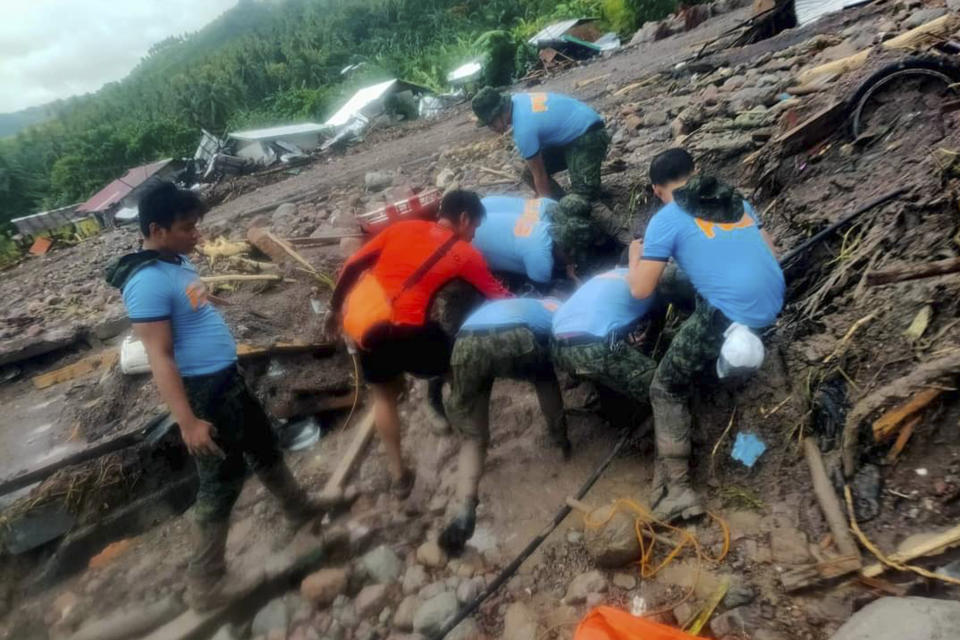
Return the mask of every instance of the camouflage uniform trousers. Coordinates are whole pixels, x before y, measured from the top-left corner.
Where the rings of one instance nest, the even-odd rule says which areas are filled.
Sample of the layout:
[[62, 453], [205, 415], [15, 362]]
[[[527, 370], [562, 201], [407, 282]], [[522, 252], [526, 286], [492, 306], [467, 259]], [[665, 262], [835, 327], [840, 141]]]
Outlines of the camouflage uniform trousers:
[[554, 340], [551, 346], [553, 358], [556, 366], [575, 377], [600, 384], [642, 405], [646, 405], [649, 399], [649, 388], [657, 365], [655, 361], [623, 340], [612, 341], [607, 338], [598, 338], [594, 341], [567, 344], [560, 340]]
[[[610, 137], [605, 127], [601, 126], [587, 131], [563, 147], [543, 148], [542, 155], [546, 171], [549, 176], [564, 170], [568, 170], [571, 184], [571, 193], [578, 195], [589, 201], [597, 198], [600, 194], [601, 182], [601, 167], [607, 153], [610, 142]], [[532, 184], [532, 175], [525, 173], [523, 178]]]
[[491, 330], [460, 333], [454, 345], [451, 360], [452, 380], [450, 394], [445, 403], [447, 415], [455, 429], [468, 438], [478, 439], [486, 446], [489, 441], [489, 406], [492, 387], [495, 379], [504, 378], [527, 380], [534, 384], [540, 406], [546, 420], [549, 434], [557, 443], [566, 441], [566, 424], [559, 385], [551, 363], [548, 346], [524, 326]]
[[724, 332], [732, 322], [719, 310], [697, 294], [695, 310], [679, 329], [658, 366], [649, 391], [654, 414], [658, 453], [659, 457], [676, 458], [688, 458], [691, 450], [690, 436], [691, 420], [688, 404], [695, 383], [701, 380], [718, 358], [724, 339]]
[[429, 311], [430, 320], [438, 323], [449, 336], [455, 336], [468, 315], [485, 301], [484, 296], [472, 285], [464, 280], [458, 278], [449, 282], [439, 289], [435, 295]]

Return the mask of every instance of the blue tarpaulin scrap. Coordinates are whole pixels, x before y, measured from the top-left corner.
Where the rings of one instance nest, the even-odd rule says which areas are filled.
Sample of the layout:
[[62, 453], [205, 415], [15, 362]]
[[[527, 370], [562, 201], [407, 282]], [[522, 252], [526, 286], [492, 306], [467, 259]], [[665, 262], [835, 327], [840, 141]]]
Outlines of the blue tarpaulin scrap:
[[758, 458], [763, 454], [766, 449], [766, 445], [753, 433], [741, 432], [737, 434], [731, 455], [732, 458], [741, 462], [748, 467], [752, 467]]

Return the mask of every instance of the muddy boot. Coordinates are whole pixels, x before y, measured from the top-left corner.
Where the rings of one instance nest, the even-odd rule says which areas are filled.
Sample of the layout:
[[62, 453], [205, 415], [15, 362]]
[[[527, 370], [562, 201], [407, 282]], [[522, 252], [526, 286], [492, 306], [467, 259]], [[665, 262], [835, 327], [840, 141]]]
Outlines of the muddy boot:
[[427, 413], [429, 417], [431, 429], [436, 435], [446, 435], [451, 433], [452, 429], [444, 409], [442, 391], [444, 380], [442, 377], [432, 377], [427, 382]]
[[187, 572], [187, 604], [196, 611], [201, 612], [213, 610], [227, 604], [242, 593], [249, 584], [228, 575], [226, 570], [225, 553], [229, 522], [225, 521], [194, 523], [192, 538], [194, 553]]
[[691, 417], [685, 396], [666, 392], [656, 375], [650, 389], [650, 400], [653, 409], [657, 458], [650, 504], [654, 517], [667, 522], [677, 519], [691, 518], [704, 513], [699, 497], [690, 486], [689, 471]]
[[290, 527], [296, 530], [309, 522], [322, 516], [325, 512], [318, 504], [310, 500], [306, 493], [297, 482], [285, 462], [281, 461], [272, 467], [262, 470], [257, 473], [264, 485], [279, 501], [282, 509]]
[[448, 524], [439, 537], [438, 544], [450, 557], [456, 557], [462, 554], [467, 541], [471, 538], [475, 530], [477, 499], [473, 498], [467, 501], [465, 505], [461, 507], [456, 517]]
[[705, 512], [699, 496], [692, 488], [689, 480], [688, 463], [687, 459], [669, 458], [658, 460], [659, 471], [660, 487], [654, 489], [656, 500], [651, 502], [654, 517], [665, 522], [690, 519], [701, 515]]

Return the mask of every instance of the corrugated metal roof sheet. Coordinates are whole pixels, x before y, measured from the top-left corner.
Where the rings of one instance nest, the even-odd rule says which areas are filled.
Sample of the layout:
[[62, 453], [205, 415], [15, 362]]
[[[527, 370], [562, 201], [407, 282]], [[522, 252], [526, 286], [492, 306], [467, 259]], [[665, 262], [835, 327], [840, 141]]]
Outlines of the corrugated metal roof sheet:
[[110, 183], [77, 208], [78, 211], [93, 212], [104, 211], [124, 198], [158, 172], [171, 163], [172, 159], [166, 159], [131, 169], [122, 177]]
[[353, 115], [359, 112], [372, 103], [382, 98], [397, 82], [396, 78], [374, 85], [363, 88], [358, 91], [336, 112], [324, 123], [329, 126], [341, 126], [347, 124]]
[[229, 133], [227, 137], [240, 140], [263, 141], [274, 140], [289, 136], [322, 132], [326, 126], [315, 123], [303, 123], [269, 128], [236, 132]]
[[559, 40], [562, 35], [582, 21], [587, 21], [591, 19], [576, 18], [578, 19], [570, 19], [554, 23], [544, 28], [527, 41], [532, 45], [536, 46], [542, 41], [545, 43], [553, 42]]
[[795, 15], [799, 26], [803, 26], [816, 20], [826, 14], [842, 10], [845, 8], [863, 4], [866, 0], [794, 0]]

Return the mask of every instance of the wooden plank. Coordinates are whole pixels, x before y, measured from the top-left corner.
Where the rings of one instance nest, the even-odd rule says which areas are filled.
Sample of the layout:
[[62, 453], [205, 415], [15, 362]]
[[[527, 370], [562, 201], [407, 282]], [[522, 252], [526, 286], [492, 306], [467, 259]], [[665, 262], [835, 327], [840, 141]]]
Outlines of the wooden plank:
[[927, 388], [917, 393], [906, 402], [901, 404], [886, 412], [872, 424], [872, 429], [875, 441], [879, 443], [886, 441], [897, 433], [897, 427], [905, 420], [925, 408], [937, 398], [944, 390], [937, 388]]
[[918, 265], [911, 265], [880, 271], [867, 272], [866, 277], [867, 285], [874, 286], [925, 278], [933, 277], [960, 272], [960, 258], [952, 258]]
[[847, 105], [845, 100], [839, 100], [818, 111], [799, 124], [774, 139], [774, 143], [782, 145], [784, 153], [788, 155], [813, 146], [835, 133], [838, 125], [845, 119], [847, 112]]
[[119, 360], [119, 348], [111, 348], [86, 357], [72, 364], [34, 377], [33, 384], [38, 389], [42, 389], [86, 375], [112, 367]]
[[[918, 544], [904, 551], [888, 555], [888, 559], [897, 563], [903, 563], [921, 557], [939, 554], [960, 543], [960, 524], [947, 531]], [[865, 577], [872, 578], [880, 575], [889, 568], [881, 562], [865, 567], [860, 574]]]
[[263, 346], [253, 345], [243, 343], [237, 344], [237, 355], [239, 359], [258, 357], [270, 355], [285, 354], [304, 353], [318, 351], [332, 351], [336, 349], [337, 344], [332, 342], [311, 343], [295, 341], [296, 342], [278, 342]]
[[374, 413], [371, 407], [354, 429], [354, 438], [346, 452], [341, 458], [336, 469], [324, 487], [323, 494], [330, 495], [342, 490], [357, 466], [361, 462], [372, 439], [375, 428]]
[[791, 593], [805, 589], [822, 586], [846, 575], [857, 572], [863, 566], [858, 552], [857, 556], [844, 556], [822, 562], [794, 567], [784, 570], [780, 575], [780, 582], [786, 592]]
[[842, 510], [839, 500], [827, 475], [817, 443], [812, 437], [806, 437], [803, 442], [805, 456], [810, 472], [815, 494], [826, 519], [838, 549], [845, 556], [859, 558], [859, 549], [851, 534]]

